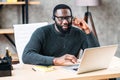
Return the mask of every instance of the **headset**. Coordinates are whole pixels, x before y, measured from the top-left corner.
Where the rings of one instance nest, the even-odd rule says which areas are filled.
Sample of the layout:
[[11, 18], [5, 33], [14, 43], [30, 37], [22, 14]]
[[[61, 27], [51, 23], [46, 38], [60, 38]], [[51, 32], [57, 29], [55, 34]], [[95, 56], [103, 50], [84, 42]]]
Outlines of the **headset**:
[[52, 16], [52, 19], [55, 20], [55, 18], [56, 17]]
[[63, 9], [69, 9], [72, 17], [73, 19], [71, 8], [68, 6], [64, 4], [59, 4], [61, 5], [58, 5], [54, 8], [53, 13], [52, 19], [55, 20], [55, 14], [57, 10], [58, 9], [62, 9], [63, 6]]

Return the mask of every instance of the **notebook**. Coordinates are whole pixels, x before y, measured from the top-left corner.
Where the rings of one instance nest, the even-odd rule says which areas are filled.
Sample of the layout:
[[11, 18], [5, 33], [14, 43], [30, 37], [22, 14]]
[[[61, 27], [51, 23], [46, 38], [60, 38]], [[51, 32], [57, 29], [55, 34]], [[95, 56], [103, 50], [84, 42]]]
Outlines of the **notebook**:
[[79, 65], [75, 65], [71, 67], [75, 70], [77, 70], [78, 75], [80, 73], [82, 73], [89, 72], [102, 69], [108, 68], [110, 63], [116, 52], [118, 45], [109, 45], [107, 46], [97, 47], [93, 48], [89, 48], [84, 50], [83, 55], [81, 59], [81, 63], [80, 61]]

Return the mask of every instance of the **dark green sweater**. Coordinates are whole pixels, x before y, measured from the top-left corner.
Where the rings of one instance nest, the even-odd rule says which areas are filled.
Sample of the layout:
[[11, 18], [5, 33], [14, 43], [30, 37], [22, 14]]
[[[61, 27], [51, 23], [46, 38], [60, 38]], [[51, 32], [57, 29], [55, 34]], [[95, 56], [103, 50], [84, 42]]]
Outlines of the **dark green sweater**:
[[76, 58], [78, 54], [81, 49], [85, 50], [84, 49], [86, 48], [99, 46], [99, 44], [97, 40], [95, 38], [92, 33], [91, 33], [87, 35], [84, 32], [77, 28], [73, 27], [71, 29], [69, 33], [63, 34], [56, 31], [54, 25], [52, 24], [50, 25], [48, 25], [37, 29], [32, 35], [32, 36], [30, 40], [26, 46], [24, 50], [22, 58], [23, 62], [28, 64], [43, 65], [52, 65], [53, 63], [54, 56], [55, 57], [59, 57], [64, 55], [65, 54], [71, 54], [76, 56]]

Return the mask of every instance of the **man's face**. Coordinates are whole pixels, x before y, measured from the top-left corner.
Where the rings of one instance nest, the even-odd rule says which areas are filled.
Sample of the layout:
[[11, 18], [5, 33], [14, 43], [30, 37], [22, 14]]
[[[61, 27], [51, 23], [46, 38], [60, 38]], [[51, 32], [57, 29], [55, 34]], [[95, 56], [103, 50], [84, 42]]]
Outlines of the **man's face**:
[[57, 27], [60, 32], [65, 33], [69, 31], [71, 27], [72, 23], [72, 18], [71, 13], [69, 9], [58, 9], [55, 14], [55, 23]]

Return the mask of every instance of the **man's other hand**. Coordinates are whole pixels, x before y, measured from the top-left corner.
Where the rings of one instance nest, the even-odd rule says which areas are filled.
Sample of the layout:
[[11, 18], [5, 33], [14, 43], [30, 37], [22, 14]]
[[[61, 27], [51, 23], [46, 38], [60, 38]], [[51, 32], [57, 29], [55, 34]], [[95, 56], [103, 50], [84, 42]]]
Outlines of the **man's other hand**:
[[66, 54], [60, 57], [54, 58], [53, 61], [54, 65], [59, 66], [74, 65], [72, 64], [75, 64], [77, 61], [77, 59], [74, 55]]

